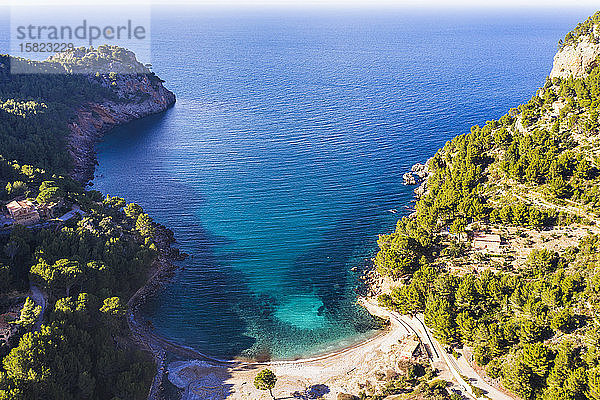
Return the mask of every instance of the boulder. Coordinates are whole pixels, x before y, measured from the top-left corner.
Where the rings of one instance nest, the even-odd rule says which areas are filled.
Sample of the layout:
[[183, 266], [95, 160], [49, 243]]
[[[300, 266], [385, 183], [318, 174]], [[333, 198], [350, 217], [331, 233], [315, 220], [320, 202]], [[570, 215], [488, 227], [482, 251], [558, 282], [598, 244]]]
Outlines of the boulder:
[[356, 396], [349, 394], [339, 393], [337, 396], [337, 400], [360, 400], [360, 398]]
[[414, 185], [417, 183], [416, 180], [415, 176], [410, 172], [408, 172], [403, 175], [403, 180], [405, 185]]

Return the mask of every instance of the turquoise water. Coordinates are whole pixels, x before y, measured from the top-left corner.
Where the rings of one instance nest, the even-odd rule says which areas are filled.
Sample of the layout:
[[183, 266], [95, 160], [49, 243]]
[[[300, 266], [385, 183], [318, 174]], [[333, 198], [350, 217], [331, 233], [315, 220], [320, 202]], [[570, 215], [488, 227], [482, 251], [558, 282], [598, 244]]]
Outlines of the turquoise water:
[[153, 11], [153, 69], [179, 97], [176, 106], [165, 113], [118, 128], [99, 145], [95, 188], [140, 203], [155, 219], [173, 229], [181, 249], [191, 255], [166, 289], [147, 305], [145, 312], [160, 334], [218, 357], [267, 357], [279, 359], [310, 355], [350, 344], [372, 334], [373, 320], [355, 304], [356, 275], [350, 268], [363, 265], [375, 254], [377, 234], [392, 230], [398, 217], [390, 208], [407, 214], [413, 187], [402, 186], [402, 175], [413, 164], [429, 158], [446, 140], [492, 118], [498, 118], [510, 108], [528, 100], [548, 75], [558, 39], [589, 12], [490, 11], [477, 13], [398, 11], [281, 11], [236, 13], [173, 8]]

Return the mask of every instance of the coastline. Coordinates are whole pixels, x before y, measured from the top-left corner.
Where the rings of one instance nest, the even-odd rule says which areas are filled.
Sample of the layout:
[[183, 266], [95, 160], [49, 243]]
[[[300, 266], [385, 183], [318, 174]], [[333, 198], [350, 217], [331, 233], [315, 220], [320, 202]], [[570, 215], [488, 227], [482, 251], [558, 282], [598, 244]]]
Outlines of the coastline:
[[[388, 322], [385, 328], [376, 330], [373, 335], [369, 337], [348, 345], [336, 350], [326, 352], [309, 357], [283, 360], [261, 361], [254, 361], [240, 358], [228, 359], [222, 359], [216, 358], [198, 351], [189, 346], [178, 344], [166, 338], [151, 332], [151, 328], [145, 327], [139, 318], [139, 305], [143, 304], [145, 296], [153, 294], [150, 292], [144, 291], [140, 298], [141, 302], [135, 302], [130, 305], [135, 308], [128, 310], [128, 321], [137, 338], [140, 338], [145, 346], [150, 349], [160, 348], [173, 354], [182, 357], [186, 357], [220, 366], [269, 366], [310, 363], [342, 355], [347, 352], [354, 350], [373, 342], [390, 333], [391, 329]], [[371, 314], [384, 319], [390, 317], [377, 311], [380, 307], [374, 304], [373, 301], [367, 298], [361, 297], [359, 301]], [[167, 269], [165, 274], [158, 273], [156, 281], [158, 285], [153, 287], [160, 287], [160, 276], [170, 275]]]
[[[402, 340], [412, 334], [390, 311], [373, 303], [372, 299], [360, 298], [361, 304], [372, 314], [390, 320], [388, 326], [371, 337], [338, 350], [312, 357], [293, 360], [285, 360], [265, 362], [256, 362], [236, 360], [216, 360], [182, 346], [176, 346], [185, 353], [191, 351], [200, 357], [182, 357], [186, 360], [173, 361], [164, 367], [161, 376], [167, 371], [169, 382], [182, 391], [182, 400], [205, 399], [268, 399], [267, 394], [261, 393], [249, 385], [258, 371], [264, 368], [272, 369], [278, 377], [277, 387], [274, 394], [278, 396], [290, 396], [303, 399], [306, 394], [298, 390], [304, 388], [306, 393], [325, 387], [327, 391], [318, 398], [336, 399], [339, 394], [350, 393], [358, 393], [367, 379], [377, 380], [378, 373], [387, 365], [397, 359]], [[152, 388], [149, 399], [160, 399]]]
[[145, 100], [138, 102], [119, 103], [108, 100], [97, 103], [88, 103], [75, 110], [75, 118], [67, 124], [70, 132], [67, 141], [68, 150], [74, 164], [70, 176], [83, 184], [90, 184], [94, 177], [95, 167], [98, 163], [94, 146], [100, 141], [107, 132], [116, 127], [144, 117], [163, 112], [172, 107], [176, 101], [176, 95], [164, 87], [161, 82], [153, 82], [149, 75], [118, 75], [119, 94], [124, 97], [130, 97], [136, 95], [148, 96]]
[[[373, 374], [383, 366], [382, 361], [391, 358], [395, 359], [399, 350], [399, 343], [411, 334], [401, 322], [397, 321], [392, 312], [378, 305], [376, 298], [359, 295], [356, 302], [362, 306], [372, 315], [387, 320], [385, 329], [376, 330], [373, 335], [338, 349], [309, 357], [288, 360], [256, 361], [241, 359], [221, 359], [210, 356], [190, 347], [172, 341], [153, 332], [153, 328], [145, 321], [140, 312], [141, 307], [149, 297], [158, 292], [163, 284], [170, 280], [177, 268], [174, 262], [182, 259], [177, 249], [171, 247], [173, 240], [172, 233], [162, 225], [156, 224], [159, 255], [148, 272], [148, 279], [129, 300], [126, 318], [133, 339], [141, 349], [149, 352], [154, 358], [157, 369], [148, 393], [148, 400], [163, 400], [162, 391], [166, 379], [172, 384], [182, 390], [198, 384], [214, 376], [223, 376], [222, 381], [215, 385], [224, 389], [231, 385], [236, 388], [230, 395], [215, 398], [241, 399], [245, 398], [257, 400], [256, 392], [240, 397], [234, 393], [249, 389], [243, 386], [252, 380], [257, 371], [263, 368], [272, 368], [284, 379], [290, 383], [282, 385], [282, 389], [297, 387], [298, 377], [303, 377], [317, 384], [322, 377], [320, 371], [324, 371], [337, 384], [329, 386], [338, 393], [347, 392], [357, 392], [365, 373]], [[196, 399], [205, 397], [195, 397], [191, 392], [184, 395], [184, 399]], [[168, 362], [169, 356], [173, 356], [180, 361]], [[185, 376], [186, 382], [181, 381], [180, 371]], [[351, 380], [349, 374], [355, 371], [355, 375]], [[369, 281], [368, 286], [377, 284]], [[199, 365], [202, 372], [196, 371]], [[368, 368], [368, 372], [359, 369]]]
[[[402, 174], [405, 135], [411, 144], [421, 143], [418, 128], [426, 139], [428, 135], [451, 134], [469, 118], [449, 115], [444, 104], [406, 112], [414, 103], [410, 97], [405, 104], [388, 95], [388, 85], [378, 85], [388, 70], [332, 75], [333, 80], [367, 83], [353, 87], [330, 85], [330, 73], [315, 88], [294, 92], [302, 102], [279, 100], [273, 90], [277, 90], [278, 69], [270, 69], [256, 87], [247, 83], [254, 82], [254, 74], [244, 74], [235, 84], [216, 91], [215, 101], [203, 100], [183, 118], [185, 124], [170, 126], [180, 115], [179, 106], [172, 114], [165, 114], [177, 101], [149, 69], [144, 74], [78, 76], [74, 85], [50, 78], [16, 84], [6, 103], [10, 123], [13, 115], [9, 105], [21, 104], [37, 113], [37, 103], [59, 111], [39, 120], [25, 113], [25, 124], [34, 125], [33, 138], [51, 142], [27, 142], [28, 129], [8, 129], [8, 142], [22, 140], [27, 151], [7, 152], [48, 165], [47, 171], [39, 170], [42, 178], [37, 202], [41, 210], [52, 195], [78, 216], [60, 230], [53, 225], [39, 232], [36, 224], [26, 231], [17, 227], [6, 242], [6, 270], [26, 272], [35, 256], [43, 268], [32, 267], [28, 279], [34, 303], [42, 307], [32, 332], [34, 340], [6, 341], [6, 372], [2, 391], [36, 398], [36, 392], [76, 397], [104, 397], [173, 400], [368, 399], [419, 399], [428, 397], [507, 400], [536, 396], [576, 396], [593, 388], [600, 376], [600, 360], [583, 356], [594, 351], [594, 320], [598, 317], [600, 300], [589, 296], [596, 286], [597, 250], [600, 248], [600, 203], [594, 201], [594, 192], [600, 191], [600, 163], [594, 155], [600, 152], [593, 133], [600, 131], [600, 11], [560, 41], [552, 72], [543, 87], [525, 104], [455, 137], [424, 163]], [[197, 236], [191, 224], [178, 224], [203, 206], [202, 193], [213, 192], [221, 207], [206, 212], [239, 210], [221, 202], [232, 192], [237, 198], [248, 190], [219, 192], [223, 183], [216, 174], [211, 185], [189, 188], [194, 176], [183, 176], [156, 200], [170, 203], [166, 215], [175, 222], [162, 225], [118, 197], [104, 199], [94, 186], [103, 186], [97, 160], [111, 164], [97, 145], [110, 137], [127, 142], [108, 147], [121, 150], [109, 176], [129, 178], [97, 189], [152, 207], [147, 192], [163, 187], [171, 176], [156, 176], [156, 171], [181, 172], [196, 168], [215, 168], [229, 153], [222, 154], [205, 144], [209, 141], [231, 153], [230, 143], [248, 141], [252, 146], [264, 137], [245, 135], [265, 111], [283, 119], [265, 119], [265, 132], [271, 133], [273, 124], [285, 129], [288, 121], [299, 122], [292, 109], [302, 112], [316, 103], [310, 94], [336, 97], [306, 116], [337, 141], [338, 109], [350, 111], [338, 126], [342, 129], [361, 124], [342, 145], [349, 143], [352, 150], [331, 164], [325, 161], [326, 174], [315, 178], [325, 181], [346, 165], [346, 155], [367, 161], [346, 172], [367, 173], [384, 189], [350, 191], [354, 178], [341, 182], [342, 191], [360, 206], [365, 202], [374, 202], [374, 213], [360, 211], [347, 214], [353, 220], [378, 221], [378, 216], [385, 215], [378, 231], [380, 240], [368, 249], [380, 252], [370, 263], [352, 268], [353, 294], [345, 297], [378, 320], [387, 319], [365, 330], [354, 313], [339, 313], [338, 324], [363, 332], [328, 342], [323, 335], [308, 335], [310, 324], [291, 324], [298, 327], [288, 337], [281, 325], [259, 324], [282, 316], [273, 312], [288, 305], [274, 298], [257, 304], [244, 300], [251, 291], [242, 274], [202, 274], [229, 257], [211, 250], [225, 241], [202, 227], [205, 215], [191, 221], [199, 227]], [[6, 194], [18, 202], [38, 193], [38, 169], [32, 172], [22, 161], [7, 161], [18, 177], [28, 177], [15, 182], [8, 168]], [[346, 239], [371, 241], [376, 235], [366, 237], [362, 224], [338, 224], [322, 245], [347, 247]], [[242, 358], [243, 350], [218, 359], [220, 344], [227, 344], [230, 337], [257, 336], [257, 347], [265, 355]], [[59, 271], [63, 261], [82, 267], [75, 284], [44, 284], [51, 281], [36, 270]], [[348, 253], [315, 265], [332, 274], [318, 283], [335, 288], [348, 269], [334, 262]], [[267, 339], [223, 311], [224, 304], [235, 304], [233, 311], [246, 308], [244, 320], [260, 311], [264, 318], [257, 322]], [[465, 81], [475, 90], [462, 93], [470, 105], [478, 105], [480, 86], [491, 75], [485, 67]], [[205, 58], [196, 57], [187, 70], [167, 64], [169, 76], [193, 72], [180, 81], [189, 84], [198, 71], [206, 71]], [[276, 375], [275, 393], [254, 388], [258, 372], [269, 367]], [[181, 144], [216, 155], [185, 163], [187, 154], [168, 152]], [[271, 352], [282, 343], [304, 348], [303, 354], [275, 360]], [[227, 177], [246, 186], [246, 176], [235, 176], [252, 168], [243, 162], [222, 169]], [[142, 125], [165, 125], [160, 135], [133, 134], [133, 122], [148, 117]], [[201, 253], [197, 271], [186, 262], [183, 250], [205, 238], [196, 253]], [[278, 165], [284, 157], [292, 165], [296, 160], [266, 147], [275, 157], [263, 163], [262, 157], [242, 158], [265, 166]], [[296, 68], [283, 89], [313, 78], [314, 71]], [[154, 135], [150, 143], [166, 150], [166, 153], [148, 151], [130, 152], [140, 141]], [[423, 75], [415, 74], [416, 85], [441, 86], [425, 67]], [[205, 141], [194, 141], [195, 128], [217, 122]], [[232, 138], [223, 139], [223, 125], [246, 119]], [[260, 205], [244, 221], [253, 221], [253, 214], [274, 207], [260, 195], [250, 206]], [[177, 289], [197, 277], [204, 286], [193, 295]], [[384, 59], [391, 72], [405, 73], [405, 66], [394, 62], [402, 52]], [[320, 277], [312, 271], [290, 271], [289, 280], [307, 275], [311, 283]], [[166, 47], [161, 56], [167, 61], [181, 53], [181, 47]], [[294, 267], [323, 253], [320, 245], [306, 257], [296, 257]], [[316, 210], [337, 216], [339, 209], [314, 201]], [[298, 153], [311, 164], [313, 152], [321, 162], [321, 147]], [[165, 316], [162, 320], [153, 310], [156, 299], [164, 300]], [[235, 66], [252, 66], [253, 55], [260, 55], [260, 46]], [[384, 99], [383, 105], [361, 95], [363, 87]], [[180, 336], [169, 331], [178, 327], [177, 319], [192, 334]], [[44, 355], [27, 372], [27, 354]], [[305, 320], [308, 316], [295, 301], [288, 308]], [[179, 246], [170, 227], [191, 239]], [[356, 135], [374, 140], [361, 142], [356, 155], [352, 146]], [[380, 171], [393, 170], [393, 178], [380, 183]], [[181, 209], [189, 197], [176, 194], [189, 192], [198, 202]], [[274, 170], [274, 182], [287, 177], [287, 171]], [[47, 87], [60, 89], [41, 104]], [[538, 37], [541, 23], [533, 25], [529, 37]], [[160, 161], [138, 173], [141, 162]], [[233, 229], [235, 220], [223, 218], [219, 223]], [[397, 193], [398, 175], [408, 187]], [[473, 112], [477, 119], [488, 111], [480, 107]], [[246, 339], [229, 348], [248, 348]], [[382, 232], [394, 219], [395, 232]], [[456, 94], [451, 84], [445, 95], [450, 99]], [[283, 250], [293, 255], [293, 247], [274, 248], [276, 252]], [[22, 280], [7, 275], [18, 289]], [[215, 295], [216, 306], [202, 307]], [[315, 220], [319, 229], [327, 227], [322, 218]], [[507, 100], [483, 104], [491, 109]], [[270, 187], [258, 179], [257, 186], [263, 191]], [[484, 39], [498, 39], [482, 29]], [[19, 322], [25, 328], [25, 305]], [[24, 261], [14, 257], [18, 245]], [[54, 303], [58, 312], [43, 312]], [[196, 94], [206, 82], [190, 88]], [[229, 231], [234, 235], [255, 226]], [[289, 278], [277, 269], [268, 273]], [[72, 287], [80, 289], [76, 304]], [[216, 76], [220, 83], [230, 70]], [[20, 101], [32, 97], [32, 107]], [[318, 296], [330, 296], [321, 286]], [[46, 349], [63, 345], [58, 353]], [[511, 81], [522, 89], [524, 80]], [[228, 252], [242, 259], [246, 253]], [[395, 122], [410, 128], [397, 130]], [[97, 300], [105, 302], [99, 314]], [[93, 296], [89, 309], [85, 296]], [[48, 332], [39, 329], [46, 320]], [[380, 157], [390, 162], [376, 165]], [[330, 318], [332, 314], [320, 312], [317, 315]], [[174, 132], [191, 133], [178, 138]], [[60, 185], [52, 194], [50, 184]], [[302, 295], [308, 286], [298, 286]]]
[[[85, 185], [93, 186], [95, 168], [98, 164], [95, 146], [110, 131], [114, 128], [151, 115], [161, 113], [172, 107], [176, 101], [175, 95], [149, 74], [138, 74], [134, 75], [118, 75], [118, 89], [120, 97], [130, 97], [142, 94], [147, 97], [144, 101], [119, 103], [109, 100], [85, 104], [75, 110], [73, 120], [68, 123], [69, 134], [67, 140], [67, 148], [73, 162], [73, 166], [70, 175], [73, 179]], [[163, 225], [153, 222], [156, 232], [155, 240], [159, 253], [157, 258], [148, 270], [146, 280], [129, 299], [127, 303], [127, 320], [132, 339], [139, 348], [152, 354], [157, 366], [157, 371], [150, 392], [149, 398], [154, 398], [151, 392], [156, 391], [154, 382], [160, 381], [165, 352], [162, 348], [157, 348], [146, 336], [138, 312], [148, 297], [157, 293], [163, 284], [172, 278], [177, 268], [175, 261], [182, 260], [187, 256], [171, 245], [175, 242], [173, 232]]]
[[[161, 398], [159, 393], [166, 369], [165, 361], [168, 354], [186, 359], [190, 362], [204, 362], [212, 367], [239, 370], [254, 369], [259, 367], [309, 369], [318, 364], [327, 363], [333, 360], [352, 358], [379, 347], [384, 343], [391, 347], [390, 337], [394, 338], [393, 342], [397, 343], [398, 339], [409, 334], [393, 324], [389, 312], [376, 304], [376, 295], [385, 289], [379, 280], [372, 278], [380, 276], [372, 266], [364, 271], [368, 279], [362, 279], [362, 291], [357, 300], [372, 315], [385, 318], [389, 321], [386, 328], [375, 331], [373, 335], [338, 349], [306, 358], [262, 362], [242, 359], [223, 360], [202, 353], [190, 347], [173, 342], [152, 332], [151, 328], [140, 314], [140, 309], [149, 296], [156, 294], [173, 276], [178, 267], [175, 262], [184, 258], [178, 249], [171, 246], [175, 241], [171, 230], [155, 222], [156, 234], [156, 243], [160, 254], [149, 269], [145, 282], [130, 298], [128, 302], [127, 320], [134, 342], [142, 349], [151, 353], [157, 365], [157, 371], [149, 391], [149, 399]], [[85, 104], [76, 110], [74, 120], [69, 123], [70, 134], [68, 138], [69, 151], [74, 162], [74, 166], [71, 176], [82, 183], [93, 185], [94, 171], [97, 164], [95, 146], [107, 132], [116, 127], [147, 116], [165, 111], [175, 103], [175, 95], [159, 83], [153, 82], [146, 75], [120, 76], [119, 88], [124, 87], [128, 93], [142, 92], [148, 94], [148, 98], [142, 102], [132, 104], [107, 101]]]

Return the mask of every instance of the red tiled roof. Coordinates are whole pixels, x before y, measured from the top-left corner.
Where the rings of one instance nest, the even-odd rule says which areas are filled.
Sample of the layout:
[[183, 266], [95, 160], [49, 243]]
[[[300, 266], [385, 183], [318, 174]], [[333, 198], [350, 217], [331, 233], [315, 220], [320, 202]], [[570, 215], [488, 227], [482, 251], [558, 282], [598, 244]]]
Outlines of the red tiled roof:
[[27, 209], [34, 207], [34, 205], [31, 201], [27, 200], [23, 200], [17, 201], [14, 200], [9, 203], [6, 206], [9, 211], [16, 211], [24, 208]]

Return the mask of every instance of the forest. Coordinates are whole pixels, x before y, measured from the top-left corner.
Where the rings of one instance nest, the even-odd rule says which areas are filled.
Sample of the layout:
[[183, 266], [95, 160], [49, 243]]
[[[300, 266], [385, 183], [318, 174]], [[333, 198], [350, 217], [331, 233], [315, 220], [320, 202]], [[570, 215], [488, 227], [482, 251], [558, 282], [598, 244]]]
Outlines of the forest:
[[[380, 237], [378, 242], [380, 249], [374, 261], [379, 273], [402, 282], [390, 292], [379, 297], [381, 303], [402, 313], [424, 313], [426, 323], [440, 342], [452, 348], [470, 347], [476, 364], [484, 367], [488, 376], [500, 380], [503, 386], [523, 399], [600, 399], [600, 336], [598, 332], [600, 291], [599, 256], [600, 237], [596, 229], [596, 219], [600, 214], [600, 148], [596, 139], [600, 128], [600, 56], [584, 78], [548, 79], [529, 101], [496, 120], [488, 121], [483, 127], [473, 126], [470, 131], [451, 140], [428, 161], [430, 172], [424, 195], [419, 198], [413, 214], [399, 220], [395, 232]], [[439, 260], [443, 257], [460, 258], [469, 247], [467, 236], [474, 227], [511, 227], [518, 231], [539, 231], [575, 226], [589, 227], [588, 233], [578, 238], [578, 243], [565, 249], [534, 248], [518, 267], [508, 264], [476, 271], [451, 271]], [[590, 33], [600, 22], [600, 11], [579, 26], [560, 43], [561, 48]], [[525, 198], [531, 192], [543, 197], [544, 203], [529, 201]], [[576, 208], [580, 213], [567, 212], [566, 206]], [[552, 209], [541, 204], [556, 205]]]
[[[116, 88], [110, 85], [111, 74], [38, 73], [63, 67], [55, 61], [35, 62], [0, 55], [0, 198], [5, 201], [15, 198], [33, 199], [41, 204], [59, 200], [65, 207], [76, 204], [83, 214], [64, 223], [33, 228], [17, 225], [0, 235], [0, 303], [5, 309], [33, 284], [47, 294], [48, 302], [40, 327], [37, 321], [42, 310], [28, 297], [16, 321], [17, 332], [8, 343], [0, 348], [0, 399], [141, 399], [146, 397], [155, 369], [153, 358], [138, 349], [131, 339], [125, 316], [128, 298], [145, 282], [147, 271], [157, 257], [156, 225], [138, 204], [127, 204], [123, 198], [106, 196], [71, 179], [68, 174], [72, 167], [67, 145], [68, 125], [74, 117], [75, 110], [90, 102], [106, 100], [129, 101], [117, 95]], [[110, 63], [129, 54], [108, 46], [95, 53], [95, 62]], [[24, 63], [38, 70], [27, 74], [9, 73], [12, 62]], [[74, 58], [78, 66], [90, 60]]]
[[[549, 79], [528, 102], [451, 140], [430, 159], [426, 191], [417, 201], [414, 214], [400, 219], [394, 232], [379, 237], [375, 265], [380, 273], [402, 282], [391, 293], [380, 296], [381, 303], [402, 313], [423, 313], [436, 338], [445, 345], [456, 349], [472, 347], [475, 361], [511, 391], [524, 399], [600, 399], [600, 334], [597, 329], [600, 313], [600, 235], [592, 232], [580, 238], [577, 245], [558, 251], [546, 248], [533, 250], [521, 266], [470, 273], [449, 272], [439, 261], [441, 256], [460, 257], [473, 224], [540, 230], [576, 224], [593, 227], [600, 214], [600, 145], [595, 139], [600, 128], [600, 57], [584, 78]], [[144, 399], [154, 372], [154, 361], [131, 341], [126, 320], [127, 299], [144, 283], [148, 269], [158, 256], [156, 225], [140, 206], [87, 188], [69, 177], [72, 163], [67, 146], [68, 126], [79, 106], [99, 100], [129, 101], [118, 96], [111, 73], [94, 74], [68, 73], [93, 61], [105, 65], [128, 55], [113, 47], [94, 53], [99, 59], [82, 58], [67, 66], [55, 61], [38, 63], [0, 55], [0, 198], [5, 201], [19, 197], [46, 203], [57, 199], [80, 206], [84, 215], [60, 225], [33, 229], [19, 226], [0, 236], [0, 304], [6, 307], [33, 284], [48, 294], [48, 306], [38, 327], [41, 309], [27, 298], [15, 323], [19, 332], [0, 351], [0, 399]], [[585, 210], [588, 217], [545, 207], [520, 199], [516, 194], [533, 190], [555, 205], [574, 204]], [[560, 41], [560, 48], [571, 45], [600, 25], [600, 13], [595, 14]], [[422, 381], [419, 389], [436, 396], [441, 390], [439, 383]], [[11, 62], [26, 65], [31, 73], [10, 74]], [[441, 236], [446, 230], [453, 239], [450, 244]]]

